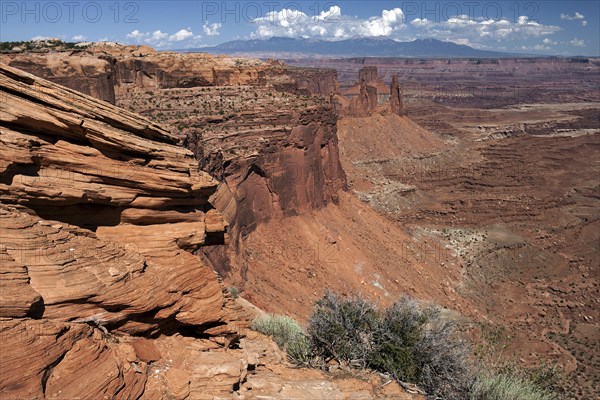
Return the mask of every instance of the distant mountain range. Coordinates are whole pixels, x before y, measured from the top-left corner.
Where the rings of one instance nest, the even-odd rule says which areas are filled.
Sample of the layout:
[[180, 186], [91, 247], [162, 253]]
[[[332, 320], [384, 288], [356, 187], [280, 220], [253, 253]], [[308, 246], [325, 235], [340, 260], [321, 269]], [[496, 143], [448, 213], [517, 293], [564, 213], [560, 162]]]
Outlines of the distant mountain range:
[[463, 58], [482, 57], [480, 58], [525, 57], [532, 55], [515, 54], [475, 49], [469, 46], [432, 39], [419, 39], [408, 42], [398, 42], [390, 39], [378, 38], [360, 38], [335, 41], [330, 41], [311, 39], [275, 37], [265, 40], [239, 40], [226, 42], [216, 46], [182, 50], [189, 52], [203, 52], [223, 54], [230, 54], [264, 56], [279, 54], [310, 56], [343, 57], [409, 57], [432, 58], [442, 57]]

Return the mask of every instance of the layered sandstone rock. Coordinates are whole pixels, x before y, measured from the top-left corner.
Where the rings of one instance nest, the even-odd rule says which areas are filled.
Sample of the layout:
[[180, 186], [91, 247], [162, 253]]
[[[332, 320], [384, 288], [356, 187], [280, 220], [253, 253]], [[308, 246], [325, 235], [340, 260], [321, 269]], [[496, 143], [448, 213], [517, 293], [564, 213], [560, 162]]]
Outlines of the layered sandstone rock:
[[339, 92], [336, 73], [334, 69], [294, 68], [275, 62], [264, 62], [257, 59], [240, 59], [227, 56], [195, 53], [159, 52], [146, 47], [128, 46], [106, 47], [99, 44], [90, 49], [90, 54], [105, 58], [112, 58], [114, 63], [116, 91], [122, 95], [131, 90], [148, 89], [164, 89], [227, 86], [240, 86], [269, 87], [279, 91], [285, 91], [299, 95], [314, 96], [327, 96]]
[[226, 57], [212, 56], [201, 53], [188, 54], [174, 53], [158, 53], [154, 54], [136, 56], [125, 54], [112, 54], [116, 61], [115, 65], [117, 90], [121, 92], [136, 89], [152, 89], [183, 88], [204, 86], [233, 85], [255, 83], [259, 80], [260, 72], [269, 67], [264, 63], [258, 60], [246, 60], [243, 64], [237, 60]]
[[38, 54], [0, 54], [0, 62], [4, 63], [32, 74], [111, 103], [115, 104], [115, 74], [111, 57], [101, 57], [82, 51]]
[[337, 74], [334, 69], [316, 68], [296, 68], [286, 67], [286, 74], [292, 78], [298, 88], [297, 93], [312, 96], [318, 95], [325, 96], [330, 96], [339, 93], [339, 84], [337, 80]]
[[[337, 105], [330, 96], [338, 91], [334, 70], [327, 71], [297, 68], [291, 69], [280, 63], [268, 62], [263, 65], [258, 82], [189, 88], [165, 89], [154, 92], [141, 91], [117, 96], [119, 105], [145, 114], [150, 118], [178, 127], [177, 132], [185, 136], [183, 144], [195, 154], [204, 170], [227, 185], [215, 197], [215, 205], [226, 215], [235, 241], [238, 233], [246, 234], [256, 228], [256, 224], [275, 218], [295, 215], [319, 208], [337, 200], [337, 191], [345, 188], [345, 177], [340, 167], [336, 133], [338, 113]], [[239, 70], [254, 70], [244, 61]], [[162, 54], [166, 59], [171, 55]]]
[[257, 59], [242, 59], [203, 53], [159, 52], [147, 46], [133, 46], [111, 45], [99, 43], [85, 49], [76, 51], [49, 52], [41, 54], [19, 53], [0, 54], [0, 61], [33, 74], [114, 104], [115, 94], [124, 95], [130, 91], [215, 86], [229, 86], [246, 85], [268, 87], [301, 95], [313, 96], [317, 95], [328, 96], [339, 92], [336, 70], [321, 68], [293, 68], [277, 62], [264, 62]]
[[340, 167], [337, 149], [337, 115], [332, 104], [313, 105], [303, 110], [291, 108], [274, 113], [254, 113], [238, 116], [222, 123], [226, 132], [204, 132], [204, 139], [209, 163], [214, 159], [215, 164], [224, 165], [223, 178], [236, 201], [237, 212], [230, 220], [246, 233], [252, 231], [258, 223], [274, 218], [294, 215], [320, 208], [329, 203], [337, 201], [337, 191], [345, 187], [345, 177]]
[[[176, 145], [178, 140], [158, 125], [126, 111], [7, 66], [0, 65], [0, 251], [1, 262], [0, 319], [2, 361], [0, 379], [0, 392], [6, 398], [25, 397], [73, 398], [80, 395], [83, 386], [89, 398], [137, 398], [144, 392], [149, 358], [119, 343], [133, 335], [171, 334], [183, 328], [207, 336], [237, 331], [246, 324], [239, 308], [228, 300], [208, 259], [193, 254], [205, 245], [223, 243], [226, 223], [207, 201], [217, 188], [217, 182], [200, 170], [191, 152]], [[120, 335], [121, 339], [111, 342], [112, 335]]]
[[335, 70], [327, 69], [292, 68], [284, 65], [271, 62], [263, 62], [257, 59], [240, 59], [203, 53], [158, 52], [148, 46], [129, 46], [96, 44], [84, 50], [72, 51], [50, 52], [41, 54], [19, 53], [0, 54], [0, 61], [33, 74], [115, 104], [115, 93], [122, 94], [129, 91], [214, 86], [248, 85], [259, 86], [271, 86], [279, 90], [284, 90], [304, 95], [321, 95], [328, 96], [339, 91]]
[[[86, 324], [60, 322], [49, 319], [34, 320], [30, 319], [13, 319], [1, 318], [0, 323], [2, 358], [0, 381], [0, 392], [3, 398], [9, 399], [26, 398], [55, 398], [64, 399], [79, 398], [84, 390], [87, 398], [114, 397], [122, 387], [126, 390], [122, 397], [137, 398], [143, 391], [146, 375], [147, 365], [136, 366], [142, 373], [137, 374], [130, 364], [117, 363], [114, 348], [120, 346], [109, 344], [98, 331]], [[80, 370], [83, 366], [87, 366], [84, 371]]]
[[[66, 320], [100, 316], [106, 324], [122, 325], [123, 321], [161, 310], [158, 314], [135, 326], [135, 332], [157, 328], [162, 320], [197, 325], [220, 322], [223, 300], [220, 287], [210, 267], [203, 265], [192, 253], [208, 241], [224, 243], [225, 223], [208, 202], [208, 197], [216, 191], [217, 182], [200, 170], [190, 152], [174, 144], [178, 141], [157, 125], [94, 99], [62, 88], [9, 67], [1, 67], [0, 83], [4, 100], [1, 104], [2, 134], [0, 201], [16, 206], [4, 212], [3, 237], [9, 238], [5, 250], [16, 264], [11, 267], [16, 282], [26, 281], [21, 264], [25, 266], [34, 286], [45, 301], [44, 316]], [[79, 304], [84, 298], [91, 301], [83, 314]], [[73, 274], [79, 277], [65, 286], [64, 280]], [[47, 223], [43, 219], [63, 222]]]

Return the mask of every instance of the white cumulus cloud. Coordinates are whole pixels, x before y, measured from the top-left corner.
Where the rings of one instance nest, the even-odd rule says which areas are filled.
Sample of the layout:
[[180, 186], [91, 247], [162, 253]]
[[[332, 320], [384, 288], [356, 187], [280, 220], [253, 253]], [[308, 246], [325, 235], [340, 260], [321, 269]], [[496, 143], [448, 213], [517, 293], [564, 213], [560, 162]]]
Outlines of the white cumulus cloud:
[[182, 29], [180, 30], [176, 33], [170, 36], [169, 35], [169, 40], [172, 41], [177, 42], [185, 40], [190, 38], [193, 37], [193, 32], [192, 32], [189, 27], [188, 29]]
[[580, 40], [576, 38], [575, 38], [569, 42], [572, 46], [577, 47], [585, 47], [585, 42], [584, 40]]
[[204, 33], [208, 36], [217, 36], [221, 33], [219, 31], [223, 24], [219, 23], [215, 23], [209, 24], [208, 22], [204, 22], [203, 29]]
[[329, 39], [344, 39], [357, 36], [364, 37], [390, 36], [404, 28], [404, 12], [399, 8], [382, 11], [381, 16], [375, 16], [364, 19], [343, 15], [340, 6], [332, 6], [327, 10], [321, 11], [318, 15], [310, 16], [301, 11], [293, 9], [283, 9], [279, 11], [272, 11], [263, 16], [251, 21], [258, 26], [252, 36], [259, 38], [266, 38], [275, 36]]
[[440, 22], [417, 18], [412, 20], [411, 24], [415, 29], [419, 37], [429, 37], [453, 42], [469, 40], [472, 45], [483, 48], [487, 42], [496, 42], [508, 40], [515, 41], [536, 37], [546, 36], [562, 30], [559, 26], [544, 25], [532, 20], [525, 16], [520, 16], [515, 23], [505, 19], [494, 20], [496, 19], [476, 18], [474, 19], [466, 15], [459, 15]]
[[76, 35], [72, 37], [72, 40], [77, 41], [83, 41], [87, 40], [87, 37], [84, 35], [83, 35], [79, 34], [81, 35]]
[[320, 13], [319, 15], [315, 17], [316, 20], [323, 21], [336, 21], [340, 18], [342, 14], [341, 9], [339, 6], [335, 5], [331, 6], [329, 10], [325, 10]]
[[561, 13], [560, 18], [563, 20], [570, 20], [568, 21], [575, 20], [581, 20], [581, 25], [583, 26], [587, 26], [587, 20], [585, 20], [585, 16], [582, 14], [578, 12], [575, 12], [575, 15], [573, 16], [566, 14]]
[[566, 14], [561, 13], [560, 18], [564, 20], [581, 20], [585, 19], [585, 16], [578, 12], [575, 12], [575, 15], [573, 16]]
[[148, 38], [145, 40], [149, 42], [154, 42], [161, 41], [165, 39], [170, 36], [166, 33], [164, 33], [159, 30], [155, 30], [157, 31], [152, 32]]
[[152, 32], [142, 32], [138, 30], [135, 30], [126, 35], [127, 38], [138, 44], [148, 44], [157, 48], [167, 48], [175, 44], [178, 46], [182, 45], [184, 47], [191, 47], [199, 45], [202, 36], [194, 34], [190, 27], [180, 30], [173, 34], [156, 30]]
[[125, 36], [128, 38], [130, 38], [138, 41], [143, 39], [147, 34], [145, 33], [143, 33], [136, 29]]

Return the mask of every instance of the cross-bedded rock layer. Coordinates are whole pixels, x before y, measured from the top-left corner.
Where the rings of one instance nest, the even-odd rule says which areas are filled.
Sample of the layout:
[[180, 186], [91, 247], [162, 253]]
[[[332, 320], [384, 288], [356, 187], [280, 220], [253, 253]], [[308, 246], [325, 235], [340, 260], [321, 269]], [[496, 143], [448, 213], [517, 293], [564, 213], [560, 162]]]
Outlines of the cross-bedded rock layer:
[[[142, 393], [146, 379], [147, 362], [138, 365], [139, 357], [129, 359], [121, 354], [122, 346], [107, 344], [112, 334], [119, 333], [124, 337], [172, 334], [184, 327], [206, 337], [235, 331], [246, 323], [240, 311], [225, 295], [211, 264], [193, 253], [208, 243], [223, 243], [226, 226], [221, 215], [207, 201], [219, 184], [199, 168], [191, 152], [176, 145], [177, 139], [159, 126], [136, 115], [0, 63], [0, 255], [2, 262], [0, 300], [2, 371], [0, 393], [9, 397], [75, 397], [85, 381], [86, 396], [136, 398]], [[24, 368], [5, 368], [11, 363]]]

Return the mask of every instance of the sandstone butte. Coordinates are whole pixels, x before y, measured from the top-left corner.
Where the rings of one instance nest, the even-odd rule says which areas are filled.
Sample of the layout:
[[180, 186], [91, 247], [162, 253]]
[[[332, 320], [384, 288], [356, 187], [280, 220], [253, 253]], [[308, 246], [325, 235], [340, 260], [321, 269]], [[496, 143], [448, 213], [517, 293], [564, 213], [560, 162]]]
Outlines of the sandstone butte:
[[[208, 200], [217, 191], [218, 182], [199, 168], [192, 152], [177, 145], [178, 139], [156, 123], [112, 105], [0, 63], [0, 279], [0, 349], [1, 357], [0, 396], [7, 399], [30, 398], [211, 399], [215, 398], [312, 399], [381, 398], [414, 399], [394, 383], [388, 384], [375, 374], [360, 379], [325, 376], [322, 372], [290, 369], [274, 343], [260, 335], [245, 330], [251, 313], [226, 293], [209, 259], [200, 250], [226, 243], [227, 222]], [[237, 349], [228, 349], [232, 337], [241, 339]]]

